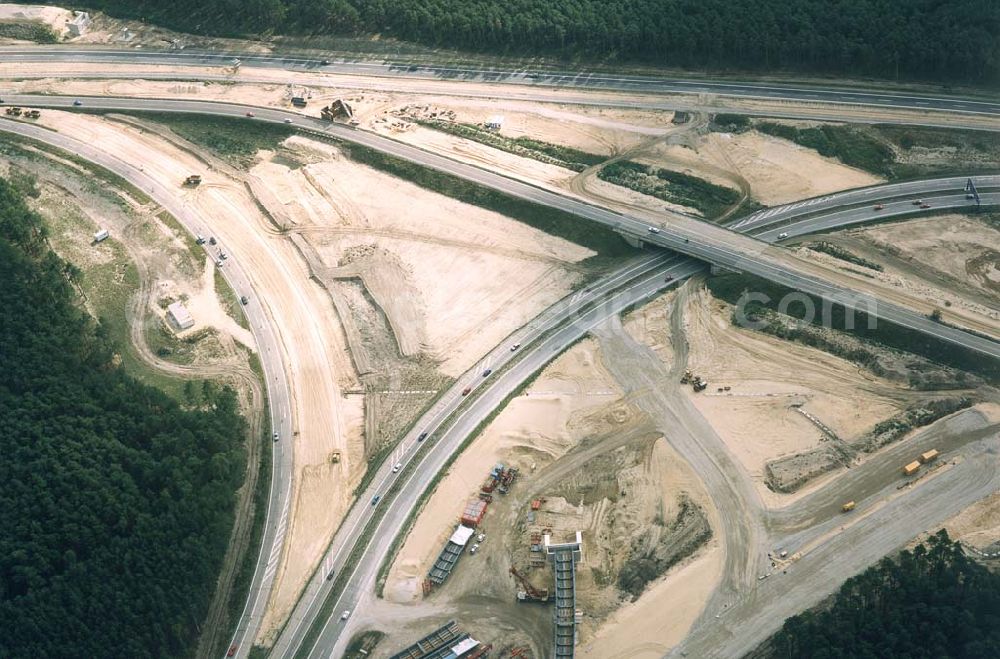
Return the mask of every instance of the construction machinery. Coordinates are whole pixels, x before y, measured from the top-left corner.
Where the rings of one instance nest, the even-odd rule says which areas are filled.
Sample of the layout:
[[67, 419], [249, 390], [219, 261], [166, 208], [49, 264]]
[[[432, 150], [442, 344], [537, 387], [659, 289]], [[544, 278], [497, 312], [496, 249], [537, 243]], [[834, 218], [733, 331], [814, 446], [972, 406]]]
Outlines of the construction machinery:
[[926, 464], [934, 460], [939, 456], [939, 452], [935, 449], [931, 449], [921, 454], [919, 458], [919, 462]]
[[341, 460], [341, 455], [340, 451], [333, 451], [330, 456], [330, 462], [333, 464], [339, 464]]
[[321, 108], [320, 117], [324, 120], [329, 121], [333, 121], [340, 119], [353, 120], [353, 111], [349, 104], [340, 99], [336, 99], [328, 106]]
[[510, 572], [519, 583], [524, 590], [517, 592], [517, 600], [520, 602], [550, 602], [550, 595], [548, 589], [537, 589], [530, 583], [524, 575], [517, 571], [515, 567], [511, 566]]
[[698, 392], [702, 391], [707, 388], [708, 382], [704, 380], [699, 376], [695, 376], [691, 381], [694, 391]]
[[19, 107], [9, 107], [5, 109], [5, 114], [11, 116], [21, 116], [23, 110]]
[[193, 174], [187, 177], [184, 181], [184, 186], [197, 186], [201, 184], [202, 180], [201, 175]]
[[681, 384], [689, 384], [693, 377], [693, 375], [690, 369], [686, 369], [680, 381]]
[[502, 470], [498, 476], [499, 482], [498, 492], [501, 494], [506, 494], [516, 478], [519, 472], [517, 468], [511, 467]]
[[842, 512], [846, 513], [854, 510], [856, 506], [856, 502], [852, 500], [847, 502], [842, 505]]
[[25, 117], [31, 119], [36, 119], [40, 118], [40, 110], [35, 109], [25, 112], [24, 115]]

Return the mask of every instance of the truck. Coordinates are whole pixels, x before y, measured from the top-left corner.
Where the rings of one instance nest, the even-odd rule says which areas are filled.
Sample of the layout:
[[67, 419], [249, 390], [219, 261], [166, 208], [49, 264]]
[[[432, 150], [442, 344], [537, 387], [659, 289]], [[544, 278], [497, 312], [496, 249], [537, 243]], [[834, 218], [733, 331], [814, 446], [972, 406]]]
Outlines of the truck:
[[851, 511], [855, 509], [856, 505], [855, 501], [852, 500], [847, 502], [842, 505], [842, 512], [846, 513]]
[[184, 181], [184, 186], [198, 186], [202, 181], [201, 175], [196, 174], [192, 174], [187, 177]]
[[938, 449], [931, 449], [921, 454], [919, 458], [919, 463], [926, 464], [936, 459], [939, 455]]
[[905, 476], [910, 476], [916, 473], [919, 469], [922, 464], [918, 461], [913, 461], [903, 467], [903, 472]]

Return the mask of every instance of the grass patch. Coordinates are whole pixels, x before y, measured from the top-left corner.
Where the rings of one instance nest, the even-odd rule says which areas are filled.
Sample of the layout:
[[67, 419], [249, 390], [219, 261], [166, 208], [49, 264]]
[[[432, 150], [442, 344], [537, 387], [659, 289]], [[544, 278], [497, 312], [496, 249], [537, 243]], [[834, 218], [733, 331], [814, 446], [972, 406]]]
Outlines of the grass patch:
[[715, 132], [722, 132], [737, 133], [744, 132], [751, 127], [751, 122], [748, 116], [744, 115], [724, 113], [720, 113], [713, 116], [710, 125], [710, 129]]
[[59, 39], [55, 33], [48, 24], [36, 21], [25, 22], [9, 21], [0, 21], [0, 38], [31, 41], [41, 44], [51, 44], [58, 43]]
[[889, 178], [893, 177], [892, 166], [896, 160], [891, 148], [881, 141], [856, 128], [850, 126], [828, 125], [801, 129], [792, 126], [764, 121], [754, 125], [760, 132], [791, 141], [816, 151], [824, 156], [836, 158], [847, 165]]
[[410, 119], [421, 125], [477, 142], [520, 156], [580, 172], [590, 166], [599, 164], [607, 160], [605, 156], [589, 153], [576, 149], [523, 137], [513, 138], [506, 137], [494, 131], [484, 129], [477, 126], [433, 119]]
[[164, 125], [186, 140], [210, 150], [224, 160], [237, 167], [247, 169], [254, 164], [257, 152], [263, 149], [274, 149], [282, 141], [295, 133], [294, 129], [283, 125], [249, 121], [235, 117], [222, 117], [154, 112], [129, 112]]
[[345, 651], [344, 659], [363, 659], [370, 656], [372, 652], [381, 640], [385, 638], [386, 634], [382, 632], [373, 630], [368, 630], [355, 635], [351, 640]]
[[884, 270], [882, 265], [861, 257], [838, 245], [825, 241], [820, 241], [808, 244], [809, 249], [827, 254], [844, 261], [867, 268], [881, 272]]
[[544, 232], [577, 244], [596, 252], [596, 256], [586, 260], [584, 265], [605, 266], [609, 260], [627, 256], [634, 251], [619, 234], [575, 215], [516, 198], [495, 190], [364, 147], [332, 138], [327, 139], [336, 144], [351, 160], [403, 179], [462, 202], [499, 213]]
[[214, 269], [214, 283], [216, 295], [226, 313], [232, 318], [244, 329], [249, 330], [250, 328], [247, 318], [242, 308], [242, 305], [236, 293], [229, 285], [218, 268]]
[[714, 184], [699, 178], [678, 172], [649, 166], [632, 161], [619, 161], [603, 167], [598, 174], [601, 179], [665, 201], [695, 209], [705, 217], [711, 219], [719, 217], [740, 201], [741, 197], [740, 193], [732, 189]]
[[761, 292], [768, 298], [766, 302], [752, 301], [743, 306], [746, 320], [765, 322], [764, 331], [792, 340], [807, 339], [809, 344], [855, 362], [869, 364], [874, 359], [872, 354], [839, 354], [831, 344], [816, 344], [813, 334], [795, 331], [770, 320], [768, 314], [777, 314], [778, 305], [785, 296], [794, 292], [799, 299], [787, 305], [784, 315], [817, 326], [824, 322], [824, 314], [829, 320], [828, 327], [889, 348], [921, 356], [930, 361], [979, 375], [994, 383], [1000, 381], [1000, 361], [983, 358], [982, 354], [895, 324], [879, 318], [870, 329], [868, 315], [862, 311], [853, 312], [853, 329], [848, 329], [847, 320], [850, 316], [842, 305], [832, 305], [815, 296], [804, 296], [811, 301], [811, 310], [829, 309], [828, 313], [809, 314], [803, 299], [804, 294], [749, 274], [725, 274], [707, 278], [707, 285], [714, 296], [738, 306], [745, 291]]

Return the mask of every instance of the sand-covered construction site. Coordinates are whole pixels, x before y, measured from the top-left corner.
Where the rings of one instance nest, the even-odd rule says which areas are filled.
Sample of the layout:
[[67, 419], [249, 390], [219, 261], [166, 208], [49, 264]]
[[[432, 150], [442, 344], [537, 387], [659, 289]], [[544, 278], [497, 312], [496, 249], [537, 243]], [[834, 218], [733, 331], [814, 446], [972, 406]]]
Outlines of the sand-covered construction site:
[[[698, 631], [758, 579], [761, 566], [776, 573], [831, 539], [839, 520], [801, 510], [818, 500], [836, 513], [856, 477], [872, 495], [871, 515], [903, 496], [895, 452], [937, 440], [946, 458], [926, 480], [943, 479], [970, 443], [999, 430], [1000, 399], [980, 377], [845, 335], [827, 336], [827, 351], [734, 324], [734, 307], [714, 295], [701, 274], [607, 322], [559, 354], [499, 410], [445, 471], [381, 575], [379, 590], [351, 619], [352, 628], [386, 632], [372, 656], [388, 656], [451, 619], [496, 649], [528, 648], [532, 656], [546, 656], [553, 634], [549, 605], [517, 602], [518, 591], [552, 589], [553, 575], [541, 541], [583, 540], [576, 580], [579, 656], [599, 658], [660, 657]], [[226, 381], [236, 387], [259, 435], [265, 437], [258, 348], [239, 307], [259, 304], [275, 332], [292, 398], [293, 475], [284, 549], [257, 644], [271, 646], [318, 566], [367, 472], [388, 457], [423, 412], [506, 338], [552, 305], [626, 263], [624, 241], [607, 255], [482, 206], [465, 202], [360, 162], [345, 145], [299, 134], [273, 141], [241, 160], [184, 137], [162, 116], [77, 113], [43, 109], [35, 123], [86, 142], [142, 171], [209, 226], [216, 255], [208, 259], [176, 222], [138, 189], [95, 175], [74, 158], [23, 139], [0, 140], [0, 174], [38, 186], [30, 203], [49, 219], [52, 247], [83, 272], [77, 283], [82, 303], [96, 316], [116, 315], [132, 349], [120, 358], [150, 380], [169, 375], [168, 388], [198, 404], [183, 378]], [[884, 178], [757, 129], [729, 132], [712, 123], [717, 99], [685, 97], [675, 111], [611, 107], [616, 95], [596, 91], [585, 105], [566, 90], [549, 89], [544, 103], [487, 83], [450, 83], [244, 68], [117, 65], [95, 77], [85, 64], [0, 64], [0, 74], [11, 93], [187, 98], [286, 108], [293, 94], [308, 98], [308, 115], [337, 99], [352, 105], [354, 126], [603, 206], [709, 232], [704, 220], [884, 182]], [[1000, 231], [989, 217], [943, 214], [801, 238], [790, 249], [759, 244], [755, 249], [844, 283], [984, 333], [1000, 328]], [[599, 174], [606, 165], [626, 162], [686, 175], [733, 193], [714, 212], [614, 184]], [[948, 520], [951, 533], [984, 552], [1000, 543], [1000, 502], [994, 494]], [[488, 511], [450, 576], [437, 586], [426, 580], [469, 500], [489, 499]], [[702, 446], [742, 507], [726, 509], [719, 484], [690, 450]], [[481, 491], [496, 463], [519, 472], [507, 494]], [[239, 261], [253, 290], [230, 291], [217, 270]], [[803, 536], [801, 553], [778, 565], [768, 542]], [[855, 107], [841, 112], [866, 120], [919, 116], [919, 112]], [[180, 301], [196, 320], [193, 328], [179, 329], [165, 310]], [[111, 41], [121, 26], [109, 20], [90, 33], [90, 42]], [[45, 9], [38, 16], [60, 30], [68, 16]], [[729, 101], [724, 107], [766, 108], [768, 100]], [[862, 348], [873, 357], [867, 364], [848, 358]], [[734, 547], [731, 526], [748, 528]], [[709, 384], [696, 393], [689, 382], [696, 376]], [[202, 176], [200, 186], [182, 184], [192, 173]], [[94, 243], [97, 230], [108, 229], [110, 240]], [[240, 505], [250, 507], [251, 482]], [[817, 120], [833, 112], [816, 105]]]

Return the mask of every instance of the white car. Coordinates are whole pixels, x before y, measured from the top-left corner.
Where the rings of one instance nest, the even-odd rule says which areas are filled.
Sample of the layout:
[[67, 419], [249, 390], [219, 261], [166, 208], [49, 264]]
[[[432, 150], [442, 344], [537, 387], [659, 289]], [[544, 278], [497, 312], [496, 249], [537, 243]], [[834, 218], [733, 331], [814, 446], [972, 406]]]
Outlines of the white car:
[[349, 610], [345, 610], [341, 615], [340, 620], [344, 621], [348, 619], [351, 613], [351, 611]]
[[520, 346], [522, 344], [518, 343], [515, 343], [511, 346], [510, 351], [512, 352], [516, 351]]
[[656, 227], [650, 226], [646, 229], [651, 233], [657, 234], [660, 233], [660, 229]]
[[402, 466], [401, 462], [395, 465], [392, 470], [393, 473], [397, 473], [401, 468]]
[[783, 233], [779, 233], [777, 237], [779, 240], [787, 238], [789, 234], [786, 232], [781, 232]]
[[287, 118], [283, 120], [285, 124], [291, 124], [293, 119]]

